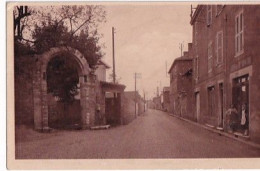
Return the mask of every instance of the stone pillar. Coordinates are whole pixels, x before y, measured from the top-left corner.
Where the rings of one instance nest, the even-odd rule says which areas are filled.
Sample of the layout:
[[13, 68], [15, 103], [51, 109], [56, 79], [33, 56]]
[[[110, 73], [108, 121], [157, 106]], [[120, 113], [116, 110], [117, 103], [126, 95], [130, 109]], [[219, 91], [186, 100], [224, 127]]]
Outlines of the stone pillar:
[[33, 103], [34, 121], [34, 128], [37, 130], [42, 130], [42, 119], [41, 106], [42, 102], [41, 93], [41, 69], [38, 63], [36, 63], [36, 66], [33, 72]]
[[95, 87], [95, 83], [89, 80], [85, 79], [83, 78], [85, 77], [80, 77], [80, 88], [81, 96], [80, 94], [81, 114], [81, 123], [82, 129], [86, 129], [92, 126], [94, 126], [95, 122], [96, 103], [96, 96]]
[[95, 84], [93, 83], [88, 83], [87, 90], [86, 107], [88, 112], [87, 113], [89, 124], [88, 122], [89, 126], [93, 126], [95, 125], [95, 121], [96, 105], [96, 97]]
[[87, 97], [87, 84], [83, 82], [81, 82], [80, 85], [80, 98], [81, 114], [81, 125], [83, 129], [86, 129], [88, 127], [87, 116], [87, 109], [86, 105]]
[[33, 72], [33, 93], [34, 119], [34, 126], [36, 130], [43, 131], [49, 130], [48, 123], [48, 112], [47, 97], [47, 93], [46, 70], [46, 66], [41, 64], [41, 62], [36, 62], [36, 66], [34, 71]]
[[41, 85], [42, 101], [41, 109], [42, 117], [42, 127], [43, 131], [48, 130], [49, 130], [48, 114], [48, 110], [47, 95], [47, 81], [46, 66], [42, 66], [42, 70], [41, 74], [42, 72], [41, 79]]

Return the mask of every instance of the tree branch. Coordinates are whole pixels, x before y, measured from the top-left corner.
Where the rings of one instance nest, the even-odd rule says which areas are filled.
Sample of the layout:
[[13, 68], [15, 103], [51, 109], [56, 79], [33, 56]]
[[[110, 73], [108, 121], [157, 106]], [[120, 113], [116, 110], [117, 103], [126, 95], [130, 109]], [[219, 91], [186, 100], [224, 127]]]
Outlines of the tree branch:
[[90, 15], [88, 19], [84, 22], [73, 32], [72, 33], [73, 36], [81, 27], [83, 27], [86, 23], [91, 21], [92, 15]]

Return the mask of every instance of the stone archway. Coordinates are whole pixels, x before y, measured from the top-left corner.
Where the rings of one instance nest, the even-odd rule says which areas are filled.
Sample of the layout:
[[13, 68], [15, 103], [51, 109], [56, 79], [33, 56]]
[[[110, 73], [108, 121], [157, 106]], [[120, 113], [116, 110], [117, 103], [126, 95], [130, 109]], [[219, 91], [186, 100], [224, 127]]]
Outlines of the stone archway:
[[92, 89], [89, 77], [90, 75], [90, 70], [89, 65], [87, 61], [84, 57], [78, 50], [68, 47], [55, 47], [44, 53], [36, 56], [36, 63], [35, 70], [33, 76], [33, 96], [34, 118], [34, 129], [43, 131], [49, 129], [48, 122], [48, 117], [47, 90], [47, 73], [46, 73], [48, 62], [53, 58], [61, 53], [65, 53], [70, 54], [69, 56], [75, 60], [77, 64], [77, 68], [79, 77], [80, 89], [80, 95], [81, 117], [81, 127], [85, 128], [90, 126], [94, 117], [94, 114], [90, 107], [93, 100], [90, 99], [96, 99], [93, 97], [88, 97], [93, 93], [89, 93]]

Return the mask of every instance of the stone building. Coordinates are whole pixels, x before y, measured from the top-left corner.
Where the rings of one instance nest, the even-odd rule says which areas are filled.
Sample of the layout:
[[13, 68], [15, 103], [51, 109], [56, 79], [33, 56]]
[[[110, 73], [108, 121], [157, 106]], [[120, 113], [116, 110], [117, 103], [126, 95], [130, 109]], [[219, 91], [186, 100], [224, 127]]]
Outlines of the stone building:
[[184, 55], [178, 58], [176, 58], [171, 66], [169, 71], [170, 77], [170, 91], [169, 95], [170, 103], [170, 112], [178, 116], [193, 119], [192, 105], [190, 105], [192, 102], [191, 98], [192, 96], [192, 56], [191, 51], [192, 45], [190, 42], [188, 48], [189, 46], [188, 52], [184, 52]]
[[[104, 73], [100, 76], [94, 74], [93, 70], [89, 68], [88, 62], [78, 50], [68, 47], [55, 47], [42, 54], [28, 56], [16, 58], [16, 63], [17, 65], [15, 77], [15, 118], [16, 124], [21, 124], [32, 125], [35, 130], [44, 131], [48, 131], [51, 127], [55, 127], [55, 120], [59, 117], [65, 117], [64, 113], [61, 112], [62, 106], [66, 108], [66, 113], [70, 113], [66, 116], [70, 123], [68, 124], [78, 124], [82, 129], [97, 125], [116, 123], [118, 124], [122, 124], [122, 109], [121, 96], [125, 88], [124, 85], [109, 83], [105, 81]], [[78, 87], [79, 87], [77, 96], [75, 96], [75, 101], [69, 106], [59, 104], [58, 100], [53, 96], [47, 92], [47, 87], [48, 81], [47, 77], [48, 73], [47, 69], [50, 61], [58, 57], [64, 58], [75, 66], [77, 73], [79, 82]], [[109, 104], [106, 102], [105, 95], [108, 92], [115, 94], [113, 105], [108, 107]], [[112, 115], [108, 112], [108, 109], [113, 110]], [[106, 65], [103, 63], [99, 63], [98, 66]], [[27, 84], [22, 85], [23, 81]], [[114, 120], [110, 118], [115, 118]]]
[[153, 101], [154, 107], [154, 109], [158, 110], [162, 110], [162, 100], [161, 95], [157, 95], [159, 96], [154, 97], [152, 101]]
[[[193, 94], [195, 115], [198, 122], [204, 124], [226, 131], [230, 129], [226, 111], [233, 105], [237, 109], [240, 123], [237, 123], [237, 127], [235, 134], [248, 137], [254, 141], [260, 142], [260, 107], [259, 103], [260, 95], [260, 68], [260, 47], [259, 49], [260, 41], [260, 5], [198, 5], [194, 13], [192, 13], [190, 22], [193, 28], [192, 40], [193, 46], [193, 82], [194, 90]], [[246, 118], [246, 124], [242, 126], [242, 118]], [[245, 105], [245, 109], [241, 108]]]
[[167, 112], [170, 111], [170, 97], [169, 99], [170, 91], [170, 87], [164, 87], [163, 90], [163, 95], [162, 93], [163, 97], [163, 103], [162, 101], [163, 105], [162, 106], [163, 110]]

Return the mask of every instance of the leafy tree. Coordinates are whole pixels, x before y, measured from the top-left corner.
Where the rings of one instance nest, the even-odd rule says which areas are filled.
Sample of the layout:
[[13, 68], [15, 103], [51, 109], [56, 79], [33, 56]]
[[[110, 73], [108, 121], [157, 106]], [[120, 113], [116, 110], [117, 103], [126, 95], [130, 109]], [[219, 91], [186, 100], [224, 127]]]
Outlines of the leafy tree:
[[90, 66], [90, 67], [94, 69], [97, 63], [97, 62], [103, 55], [101, 51], [101, 46], [98, 45], [99, 37], [94, 37], [90, 35], [87, 31], [83, 30], [81, 30], [80, 34], [71, 36], [71, 33], [63, 23], [64, 22], [59, 22], [51, 23], [51, 22], [42, 27], [36, 26], [34, 32], [32, 36], [33, 37], [35, 41], [34, 46], [35, 51], [38, 53], [42, 53], [48, 50], [53, 47], [64, 46], [69, 46], [78, 50], [82, 53], [88, 62]]
[[[21, 6], [14, 9], [14, 18], [15, 24], [14, 28], [15, 48], [15, 57], [22, 55], [36, 53], [40, 54], [48, 50], [53, 47], [64, 46], [69, 46], [78, 50], [83, 54], [92, 69], [95, 69], [97, 62], [104, 55], [101, 51], [101, 45], [99, 45], [99, 39], [101, 35], [97, 32], [99, 23], [104, 22], [106, 13], [102, 6], [90, 5], [79, 6], [73, 5], [75, 6], [55, 6], [33, 7]], [[61, 60], [66, 58], [66, 54], [61, 55], [49, 63], [47, 72], [48, 92], [59, 98], [59, 100], [65, 103], [69, 103], [72, 102], [77, 92], [78, 77], [74, 66], [72, 67], [68, 62]]]
[[48, 93], [52, 93], [54, 96], [59, 98], [59, 101], [63, 102], [68, 104], [74, 100], [74, 96], [79, 93], [78, 92], [78, 86], [77, 86], [79, 82], [78, 77], [77, 69], [73, 61], [68, 58], [66, 53], [56, 57], [51, 60], [48, 65], [47, 70], [47, 89]]
[[[54, 46], [61, 46], [59, 45], [72, 46], [82, 52], [87, 59], [91, 68], [95, 68], [96, 63], [103, 55], [101, 51], [101, 45], [99, 45], [99, 39], [102, 35], [97, 32], [99, 24], [106, 21], [106, 12], [102, 6], [98, 5], [62, 5], [58, 6], [19, 6], [15, 7], [13, 14], [14, 16], [14, 33], [16, 53], [15, 56], [23, 55], [25, 52], [36, 53], [40, 53]], [[24, 46], [29, 49], [25, 51], [18, 46], [22, 46], [26, 43], [30, 46]]]

